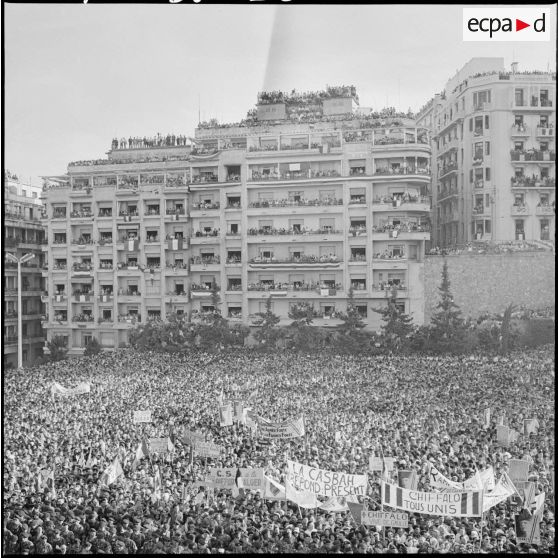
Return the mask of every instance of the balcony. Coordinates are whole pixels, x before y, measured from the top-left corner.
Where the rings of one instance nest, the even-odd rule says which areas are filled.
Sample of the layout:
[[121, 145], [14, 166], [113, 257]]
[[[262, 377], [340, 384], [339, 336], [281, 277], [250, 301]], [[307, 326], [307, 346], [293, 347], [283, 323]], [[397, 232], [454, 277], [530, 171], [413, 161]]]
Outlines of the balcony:
[[179, 303], [184, 303], [189, 301], [189, 295], [187, 291], [179, 292], [173, 291], [165, 293], [165, 303], [172, 303], [170, 304]]
[[430, 199], [426, 196], [406, 196], [394, 198], [395, 197], [377, 197], [373, 199], [372, 206], [373, 211], [415, 211], [428, 212], [431, 210]]
[[251, 228], [248, 231], [248, 236], [253, 236], [292, 237], [302, 237], [316, 235], [324, 236], [337, 235], [343, 235], [343, 230], [323, 229], [312, 230], [312, 229], [296, 231], [298, 230], [289, 229], [263, 228], [259, 229]]
[[406, 168], [384, 168], [376, 169], [374, 175], [377, 176], [382, 176], [399, 177], [411, 175], [416, 175], [421, 176], [425, 178], [429, 178], [431, 171], [429, 167], [417, 167], [411, 166]]
[[379, 292], [384, 293], [384, 296], [388, 296], [393, 290], [395, 285], [396, 291], [401, 291], [405, 295], [407, 288], [404, 284], [390, 285], [385, 283], [381, 283], [372, 286], [372, 290], [377, 293]]
[[270, 295], [277, 297], [300, 298], [311, 298], [336, 297], [342, 296], [339, 292], [342, 288], [341, 284], [336, 284], [335, 287], [329, 287], [316, 282], [306, 283], [299, 283], [286, 282], [282, 283], [250, 283], [248, 286], [248, 298], [266, 298]]
[[75, 210], [70, 213], [70, 219], [73, 220], [77, 219], [81, 219], [89, 221], [93, 219], [93, 213], [89, 210]]
[[439, 178], [441, 178], [453, 172], [457, 172], [458, 168], [458, 166], [456, 162], [451, 162], [442, 167], [439, 172]]
[[101, 294], [103, 295], [99, 295], [98, 298], [99, 303], [111, 303], [114, 299], [114, 298], [113, 294]]
[[202, 257], [197, 256], [190, 258], [190, 262], [192, 271], [196, 271], [195, 267], [200, 267], [205, 268], [212, 265], [220, 265], [220, 256]]
[[165, 217], [165, 221], [177, 221], [186, 217], [184, 209], [180, 209], [168, 208], [166, 210]]
[[79, 291], [75, 291], [73, 294], [73, 302], [91, 302], [94, 300], [94, 296], [92, 292], [83, 293]]
[[103, 325], [108, 326], [112, 326], [113, 323], [114, 325], [114, 318], [110, 317], [108, 318], [104, 318], [100, 317], [99, 319], [98, 317], [97, 323], [103, 327]]
[[120, 212], [119, 210], [119, 219], [123, 219], [124, 222], [132, 222], [132, 220], [139, 219], [139, 214], [137, 211], [129, 212], [125, 210], [121, 210]]
[[134, 326], [138, 323], [141, 323], [141, 316], [140, 316], [136, 314], [131, 314], [126, 315], [119, 315], [118, 318], [118, 323], [119, 325], [130, 326]]
[[91, 186], [87, 185], [88, 186], [81, 186], [76, 185], [72, 186], [69, 193], [70, 197], [85, 197], [91, 195], [92, 191], [92, 190]]
[[511, 150], [510, 153], [512, 163], [518, 163], [533, 162], [537, 163], [546, 162], [551, 162], [555, 161], [555, 152], [546, 150], [545, 151], [532, 149], [528, 151]]
[[58, 293], [54, 295], [53, 295], [52, 299], [53, 303], [66, 303], [67, 301], [67, 297], [66, 293]]
[[201, 175], [193, 176], [189, 182], [189, 184], [195, 185], [214, 184], [219, 182], [217, 174], [209, 174], [207, 175]]
[[290, 200], [286, 199], [280, 200], [273, 200], [257, 201], [249, 203], [248, 208], [264, 209], [287, 208], [289, 209], [297, 207], [316, 207], [339, 206], [343, 205], [343, 199], [332, 198], [334, 199], [314, 199]]
[[529, 209], [528, 205], [523, 203], [524, 204], [516, 204], [512, 205], [511, 210], [511, 215], [514, 216], [525, 216], [529, 215]]
[[220, 209], [220, 202], [215, 202], [213, 203], [193, 203], [191, 207], [191, 214], [200, 212], [203, 214], [209, 211], [215, 210], [215, 211]]
[[492, 109], [492, 103], [490, 102], [479, 102], [476, 104], [474, 104], [473, 109], [476, 112], [484, 111]]
[[554, 205], [537, 205], [536, 210], [536, 215], [540, 216], [551, 215], [555, 215], [555, 209]]
[[473, 217], [490, 217], [490, 211], [487, 207], [481, 206], [477, 206], [473, 208], [472, 213]]
[[141, 302], [141, 294], [139, 291], [135, 291], [125, 290], [119, 289], [118, 294], [118, 303], [137, 303]]
[[75, 276], [91, 276], [92, 270], [93, 272], [93, 268], [91, 264], [77, 264], [77, 263], [72, 266], [72, 275]]
[[528, 127], [524, 125], [518, 125], [514, 124], [511, 128], [511, 137], [527, 137], [530, 135], [530, 131]]
[[160, 218], [160, 211], [158, 210], [151, 210], [147, 211], [146, 209], [143, 214], [144, 218]]
[[512, 188], [555, 188], [555, 178], [541, 178], [537, 176], [532, 177], [512, 177], [510, 182]]
[[553, 127], [547, 127], [537, 126], [536, 131], [536, 137], [539, 138], [554, 138], [555, 136], [555, 132]]
[[94, 319], [92, 315], [90, 314], [77, 314], [72, 317], [72, 322], [82, 324], [94, 324]]
[[288, 181], [302, 181], [318, 179], [336, 178], [342, 176], [337, 170], [322, 171], [317, 171], [311, 170], [303, 172], [304, 171], [296, 171], [281, 173], [276, 172], [268, 174], [264, 174], [253, 170], [251, 175], [248, 180], [248, 182]]
[[117, 272], [127, 273], [128, 272], [135, 273], [140, 272], [139, 264], [135, 263], [130, 264], [122, 262], [118, 262], [117, 265]]
[[302, 256], [283, 259], [256, 257], [250, 260], [249, 265], [249, 269], [267, 269], [269, 268], [278, 270], [283, 268], [290, 269], [315, 268], [338, 268], [343, 261], [334, 256], [316, 256]]

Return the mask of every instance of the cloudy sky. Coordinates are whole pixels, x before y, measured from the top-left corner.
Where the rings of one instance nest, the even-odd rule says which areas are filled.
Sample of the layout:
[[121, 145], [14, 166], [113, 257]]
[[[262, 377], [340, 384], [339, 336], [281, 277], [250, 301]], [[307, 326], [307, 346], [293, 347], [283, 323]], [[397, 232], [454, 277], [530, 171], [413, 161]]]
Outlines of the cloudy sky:
[[39, 175], [63, 174], [69, 161], [104, 157], [113, 137], [154, 135], [158, 132], [192, 135], [200, 112], [202, 120], [214, 117], [223, 122], [238, 122], [255, 103], [258, 90], [317, 90], [329, 85], [356, 85], [362, 106], [418, 110], [461, 66], [474, 56], [503, 56], [507, 68], [514, 58], [521, 69], [556, 69], [555, 27], [552, 42], [462, 42], [462, 5], [305, 6], [292, 4], [205, 5], [201, 4], [131, 5], [75, 5], [5, 4], [5, 166], [20, 176], [37, 183]]

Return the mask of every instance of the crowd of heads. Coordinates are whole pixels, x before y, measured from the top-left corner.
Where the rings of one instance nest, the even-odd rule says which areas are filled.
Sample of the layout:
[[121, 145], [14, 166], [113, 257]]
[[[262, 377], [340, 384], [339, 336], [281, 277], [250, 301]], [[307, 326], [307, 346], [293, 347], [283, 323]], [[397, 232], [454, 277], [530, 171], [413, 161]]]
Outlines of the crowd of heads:
[[[507, 471], [510, 457], [530, 460], [529, 478], [546, 496], [538, 552], [554, 552], [554, 500], [553, 483], [554, 427], [554, 378], [552, 350], [542, 349], [498, 359], [483, 357], [414, 357], [308, 356], [285, 353], [264, 355], [247, 351], [182, 355], [124, 350], [22, 370], [7, 370], [4, 379], [4, 547], [7, 554], [56, 553], [241, 553], [252, 552], [393, 553], [526, 552], [534, 550], [516, 540], [514, 517], [520, 511], [510, 499], [489, 510], [483, 517], [466, 519], [410, 514], [410, 529], [379, 529], [356, 524], [350, 512], [332, 513], [320, 509], [303, 509], [286, 500], [266, 501], [259, 492], [203, 489], [193, 483], [204, 481], [209, 467], [264, 467], [266, 475], [283, 484], [288, 460], [346, 473], [366, 473], [370, 455], [395, 457], [395, 469], [417, 470], [419, 490], [429, 490], [427, 470], [431, 462], [450, 479], [461, 482], [490, 465], [498, 477]], [[243, 401], [256, 414], [275, 422], [304, 415], [307, 436], [289, 441], [265, 441], [244, 424], [220, 427], [217, 403], [219, 397]], [[504, 447], [496, 443], [496, 425], [500, 416], [511, 427], [519, 430], [524, 418], [538, 418], [539, 430]], [[224, 448], [218, 459], [193, 456], [181, 433], [191, 429]], [[174, 453], [158, 454], [133, 462], [138, 446], [145, 438], [175, 435]], [[52, 400], [49, 388], [54, 381], [68, 387], [90, 380], [91, 393]], [[379, 477], [370, 475], [366, 502], [369, 510], [380, 510]], [[108, 487], [100, 481], [104, 470], [119, 456], [124, 474]], [[54, 470], [54, 484], [37, 491], [39, 470]], [[133, 410], [152, 410], [153, 423], [133, 424]], [[155, 471], [160, 470], [162, 489], [155, 495]], [[492, 424], [484, 426], [483, 411], [491, 407]]]

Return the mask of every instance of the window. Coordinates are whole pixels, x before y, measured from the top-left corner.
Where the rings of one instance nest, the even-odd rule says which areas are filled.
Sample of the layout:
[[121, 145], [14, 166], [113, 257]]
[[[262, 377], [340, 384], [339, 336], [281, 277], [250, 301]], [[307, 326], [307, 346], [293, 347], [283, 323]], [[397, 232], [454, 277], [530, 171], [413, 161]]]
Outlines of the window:
[[523, 126], [524, 122], [524, 116], [522, 115], [515, 115], [514, 124], [517, 126]]
[[516, 220], [515, 221], [515, 239], [518, 240], [524, 240], [524, 220], [520, 219]]
[[549, 143], [547, 142], [540, 142], [540, 151], [548, 151], [549, 147]]
[[524, 142], [520, 141], [516, 141], [515, 143], [514, 141], [514, 150], [517, 151], [523, 151], [524, 147]]
[[324, 231], [325, 232], [333, 232], [335, 229], [335, 219], [327, 218], [320, 218], [320, 230]]
[[184, 293], [184, 284], [182, 283], [175, 283], [175, 294], [178, 295], [183, 295]]
[[229, 230], [228, 232], [232, 235], [238, 235], [239, 233], [239, 224], [237, 223], [230, 223], [229, 226]]
[[484, 127], [487, 131], [490, 128], [489, 123], [489, 115], [485, 115], [484, 120]]
[[524, 106], [524, 93], [523, 89], [515, 89], [515, 105], [518, 106]]
[[400, 312], [403, 313], [405, 313], [405, 302], [402, 302], [396, 301], [395, 304], [396, 309]]
[[355, 305], [355, 307], [359, 315], [363, 318], [367, 318], [368, 316], [368, 309], [367, 305]]
[[485, 155], [490, 155], [490, 143], [491, 142], [487, 141], [485, 143]]
[[540, 239], [543, 240], [550, 240], [550, 227], [549, 223], [550, 223], [548, 219], [541, 219], [540, 222]]
[[484, 223], [485, 230], [486, 234], [491, 234], [491, 221], [489, 220], [485, 220]]
[[491, 177], [490, 168], [491, 167], [487, 167], [486, 169], [485, 167], [485, 178], [488, 182], [489, 181], [491, 180], [490, 175]]

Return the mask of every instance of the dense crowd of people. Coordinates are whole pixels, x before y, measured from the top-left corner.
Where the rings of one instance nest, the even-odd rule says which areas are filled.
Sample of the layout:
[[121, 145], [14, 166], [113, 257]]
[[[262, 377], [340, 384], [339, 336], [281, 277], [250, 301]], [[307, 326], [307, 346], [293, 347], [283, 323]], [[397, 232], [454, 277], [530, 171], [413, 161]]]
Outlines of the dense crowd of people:
[[[417, 357], [305, 356], [283, 353], [265, 355], [242, 351], [213, 355], [201, 353], [180, 356], [123, 350], [82, 359], [61, 361], [30, 369], [4, 372], [3, 545], [6, 554], [123, 553], [260, 553], [283, 552], [360, 553], [497, 553], [554, 552], [554, 351], [548, 348], [503, 357]], [[454, 518], [410, 513], [410, 529], [376, 528], [357, 524], [349, 512], [336, 513], [318, 508], [304, 509], [286, 500], [266, 501], [259, 492], [199, 488], [210, 467], [264, 467], [266, 475], [283, 484], [287, 459], [335, 471], [365, 474], [370, 455], [394, 457], [396, 469], [417, 470], [419, 490], [429, 490], [426, 471], [430, 462], [449, 478], [461, 482], [490, 465], [498, 478], [507, 470], [510, 457], [529, 460], [529, 478], [545, 496], [540, 545], [526, 545], [517, 542], [513, 517], [520, 510], [511, 498], [488, 511], [482, 518]], [[218, 399], [240, 400], [256, 414], [276, 423], [303, 414], [307, 436], [288, 441], [266, 441], [240, 422], [223, 428], [219, 424]], [[504, 447], [496, 443], [496, 426], [500, 420], [519, 431], [525, 418], [538, 418], [539, 430]], [[218, 459], [193, 456], [182, 434], [192, 430], [224, 448]], [[174, 436], [174, 452], [137, 459], [136, 449], [146, 437], [163, 437]], [[91, 381], [91, 393], [66, 397], [50, 396], [53, 382], [69, 387]], [[380, 510], [379, 477], [369, 473], [368, 510]], [[124, 472], [108, 487], [100, 477], [117, 456]], [[152, 423], [133, 424], [134, 410], [152, 410]], [[52, 481], [41, 490], [36, 489], [41, 470], [54, 471]], [[483, 412], [491, 408], [491, 425], [485, 426]], [[156, 471], [160, 471], [161, 489], [157, 493]]]

